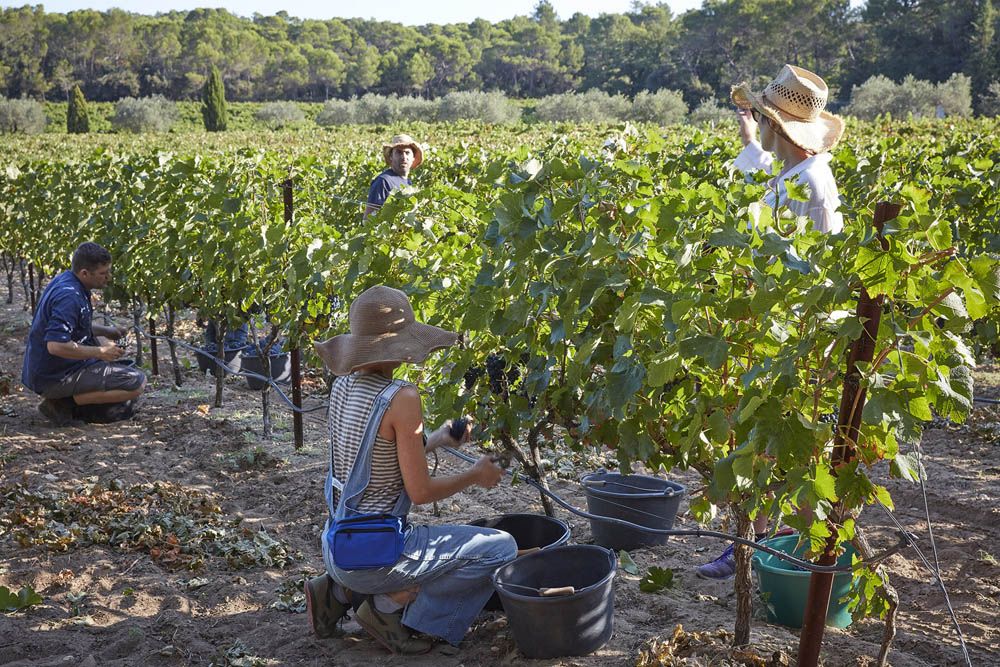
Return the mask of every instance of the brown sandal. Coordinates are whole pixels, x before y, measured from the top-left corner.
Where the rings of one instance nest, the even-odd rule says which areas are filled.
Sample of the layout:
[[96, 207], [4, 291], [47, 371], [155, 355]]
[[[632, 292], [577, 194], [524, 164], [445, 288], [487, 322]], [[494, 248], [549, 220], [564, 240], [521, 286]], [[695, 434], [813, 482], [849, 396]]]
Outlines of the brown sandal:
[[391, 613], [380, 612], [375, 608], [373, 596], [367, 596], [358, 608], [355, 618], [358, 622], [370, 635], [394, 654], [415, 655], [427, 653], [433, 648], [434, 642], [428, 639], [413, 637], [409, 629], [402, 625], [402, 611]]

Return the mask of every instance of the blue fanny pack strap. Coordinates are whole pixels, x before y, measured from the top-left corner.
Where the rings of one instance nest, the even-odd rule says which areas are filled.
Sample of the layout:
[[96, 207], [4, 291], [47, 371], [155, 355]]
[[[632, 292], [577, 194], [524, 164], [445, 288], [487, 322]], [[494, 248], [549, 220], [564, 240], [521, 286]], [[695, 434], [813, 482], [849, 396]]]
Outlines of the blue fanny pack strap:
[[[329, 469], [326, 487], [327, 501], [334, 519], [338, 520], [357, 513], [357, 507], [371, 479], [371, 461], [374, 444], [382, 419], [395, 395], [406, 383], [400, 380], [392, 380], [376, 397], [371, 410], [359, 450], [346, 483], [342, 483], [334, 476], [332, 444], [329, 460]], [[392, 513], [397, 516], [405, 517], [411, 504], [404, 490], [397, 501]], [[336, 509], [332, 507], [332, 491], [335, 487], [339, 493]]]

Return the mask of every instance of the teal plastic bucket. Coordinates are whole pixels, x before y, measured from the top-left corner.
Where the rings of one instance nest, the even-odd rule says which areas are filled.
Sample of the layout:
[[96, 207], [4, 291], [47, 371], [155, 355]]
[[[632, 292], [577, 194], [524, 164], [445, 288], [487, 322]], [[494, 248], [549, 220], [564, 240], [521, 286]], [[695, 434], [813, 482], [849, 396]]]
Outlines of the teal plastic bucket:
[[[765, 552], [755, 550], [751, 564], [758, 575], [760, 592], [765, 602], [768, 622], [801, 629], [803, 622], [811, 573]], [[827, 625], [842, 628], [848, 627], [853, 620], [847, 608], [847, 601], [841, 602], [851, 591], [851, 573], [836, 573], [834, 579], [827, 617]], [[805, 544], [796, 549], [798, 534], [774, 538], [764, 541], [766, 545], [778, 551], [803, 558], [806, 550]], [[842, 566], [850, 566], [856, 549], [847, 544], [845, 550], [836, 563]]]

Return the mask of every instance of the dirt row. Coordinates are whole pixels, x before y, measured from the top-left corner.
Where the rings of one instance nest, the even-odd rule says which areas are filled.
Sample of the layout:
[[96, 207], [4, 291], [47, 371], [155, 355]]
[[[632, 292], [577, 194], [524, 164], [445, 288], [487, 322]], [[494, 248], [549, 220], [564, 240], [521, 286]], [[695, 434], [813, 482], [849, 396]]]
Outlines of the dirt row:
[[[15, 590], [28, 585], [42, 597], [42, 603], [17, 613], [0, 614], [0, 665], [495, 665], [523, 663], [502, 612], [485, 612], [459, 649], [440, 645], [425, 657], [404, 659], [390, 656], [349, 620], [340, 636], [322, 642], [309, 635], [301, 593], [301, 580], [320, 572], [319, 533], [324, 519], [325, 429], [320, 412], [306, 420], [306, 447], [293, 449], [289, 413], [278, 406], [274, 440], [260, 438], [259, 396], [237, 379], [228, 381], [225, 408], [209, 409], [214, 383], [187, 367], [183, 387], [172, 387], [167, 359], [161, 359], [162, 376], [151, 378], [145, 404], [135, 421], [55, 430], [36, 412], [37, 398], [17, 383], [29, 318], [17, 304], [3, 308], [0, 340], [0, 585]], [[980, 406], [968, 424], [927, 430], [923, 439], [924, 462], [930, 474], [927, 496], [940, 566], [975, 665], [999, 664], [1000, 559], [1000, 411]], [[592, 655], [541, 661], [536, 664], [595, 666], [635, 664], [652, 639], [670, 637], [677, 625], [700, 635], [702, 643], [723, 647], [736, 609], [731, 583], [696, 579], [692, 568], [718, 554], [724, 544], [690, 538], [630, 553], [642, 574], [653, 565], [674, 570], [675, 586], [658, 594], [639, 591], [639, 577], [619, 571], [615, 581], [615, 630], [610, 642]], [[890, 559], [891, 575], [901, 597], [899, 632], [891, 657], [892, 665], [949, 665], [963, 662], [944, 598], [912, 550]], [[507, 512], [541, 512], [537, 496], [527, 485], [505, 484], [491, 491], [471, 490], [437, 505], [414, 508], [416, 521], [463, 522]], [[822, 662], [827, 665], [869, 665], [877, 653], [883, 625], [870, 618], [844, 630], [828, 629]], [[921, 547], [931, 555], [920, 487], [889, 479], [898, 518], [921, 537]], [[753, 633], [754, 650], [761, 656], [795, 655], [797, 632], [756, 620]], [[861, 519], [878, 547], [894, 543], [894, 529], [886, 517], [872, 510]], [[977, 370], [977, 395], [1000, 397], [1000, 374], [994, 366]], [[575, 543], [591, 542], [589, 522], [560, 511]], [[579, 508], [586, 503], [575, 482], [564, 480], [556, 483], [557, 492]], [[64, 521], [85, 522], [90, 532], [68, 538]], [[696, 492], [701, 481], [687, 472], [670, 475]], [[185, 553], [184, 544], [185, 531], [197, 531], [196, 547]], [[668, 664], [708, 664], [704, 658], [681, 657]], [[445, 470], [466, 465], [446, 455], [440, 461]], [[693, 525], [684, 505], [679, 524]], [[710, 664], [743, 664], [720, 656]], [[582, 466], [599, 464], [599, 456], [579, 461]]]

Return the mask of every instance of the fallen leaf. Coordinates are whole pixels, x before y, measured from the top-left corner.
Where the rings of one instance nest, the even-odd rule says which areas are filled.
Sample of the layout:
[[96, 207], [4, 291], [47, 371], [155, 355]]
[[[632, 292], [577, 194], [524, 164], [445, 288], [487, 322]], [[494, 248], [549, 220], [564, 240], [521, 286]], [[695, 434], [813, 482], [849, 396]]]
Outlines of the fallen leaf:
[[638, 566], [627, 551], [626, 552], [624, 549], [620, 550], [618, 555], [619, 559], [619, 567], [628, 574], [634, 575], [638, 575], [640, 571]]

